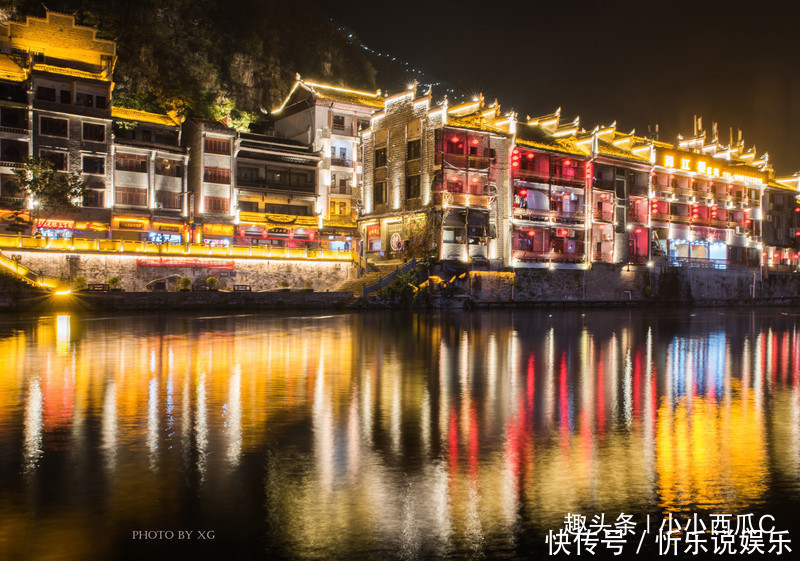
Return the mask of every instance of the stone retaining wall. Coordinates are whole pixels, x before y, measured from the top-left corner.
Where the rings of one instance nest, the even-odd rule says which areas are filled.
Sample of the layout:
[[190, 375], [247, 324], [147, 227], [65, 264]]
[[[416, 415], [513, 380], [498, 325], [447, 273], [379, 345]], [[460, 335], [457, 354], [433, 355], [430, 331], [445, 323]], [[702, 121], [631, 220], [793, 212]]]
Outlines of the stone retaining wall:
[[[317, 291], [333, 290], [348, 278], [348, 272], [352, 267], [350, 263], [263, 260], [255, 259], [199, 258], [189, 261], [196, 265], [206, 263], [212, 267], [157, 267], [144, 265], [158, 263], [158, 257], [149, 256], [94, 254], [79, 254], [72, 255], [27, 251], [7, 251], [9, 255], [20, 255], [20, 263], [38, 273], [64, 280], [70, 280], [78, 276], [86, 277], [88, 283], [105, 283], [110, 277], [119, 276], [122, 280], [122, 287], [129, 291], [143, 290], [148, 282], [173, 275], [186, 276], [200, 284], [211, 275], [220, 279], [220, 288], [231, 288], [235, 284], [249, 284], [254, 291], [277, 289], [287, 284], [290, 288], [301, 289], [310, 287]], [[177, 258], [165, 258], [177, 263]]]

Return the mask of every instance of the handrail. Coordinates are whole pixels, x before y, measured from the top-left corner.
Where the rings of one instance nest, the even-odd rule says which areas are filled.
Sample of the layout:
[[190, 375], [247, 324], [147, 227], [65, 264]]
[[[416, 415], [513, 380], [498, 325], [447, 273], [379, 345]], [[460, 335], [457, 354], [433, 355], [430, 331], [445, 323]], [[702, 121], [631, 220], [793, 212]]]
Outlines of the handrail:
[[0, 252], [0, 264], [20, 279], [32, 286], [37, 287], [42, 287], [54, 289], [59, 288], [59, 281], [56, 279], [37, 274], [14, 259], [9, 258]]
[[364, 287], [363, 294], [365, 296], [377, 291], [394, 281], [397, 276], [401, 274], [404, 274], [412, 270], [416, 269], [417, 263], [416, 259], [412, 259], [401, 266], [400, 266], [386, 276], [371, 284]]

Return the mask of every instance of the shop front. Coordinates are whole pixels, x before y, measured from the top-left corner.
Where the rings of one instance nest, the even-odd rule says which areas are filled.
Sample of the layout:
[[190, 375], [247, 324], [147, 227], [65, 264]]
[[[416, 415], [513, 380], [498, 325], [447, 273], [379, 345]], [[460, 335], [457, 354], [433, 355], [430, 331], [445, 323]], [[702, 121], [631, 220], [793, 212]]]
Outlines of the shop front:
[[35, 225], [34, 236], [52, 239], [72, 239], [74, 236], [75, 222], [70, 220], [46, 219], [44, 220], [36, 220]]
[[150, 228], [150, 223], [149, 219], [140, 217], [129, 217], [117, 216], [112, 219], [112, 238], [120, 240], [139, 241], [146, 239]]
[[230, 224], [203, 224], [201, 228], [202, 238], [202, 244], [211, 247], [228, 247], [231, 245], [234, 238], [234, 226]]

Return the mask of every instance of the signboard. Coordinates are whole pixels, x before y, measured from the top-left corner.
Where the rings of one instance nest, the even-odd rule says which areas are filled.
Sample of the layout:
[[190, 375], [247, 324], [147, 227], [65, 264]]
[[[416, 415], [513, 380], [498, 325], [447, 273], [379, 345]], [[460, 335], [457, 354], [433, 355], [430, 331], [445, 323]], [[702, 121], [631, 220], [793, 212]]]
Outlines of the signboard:
[[137, 267], [170, 268], [202, 268], [213, 269], [230, 270], [234, 269], [234, 260], [208, 259], [191, 259], [169, 258], [141, 258], [136, 260]]
[[172, 232], [181, 233], [182, 229], [181, 225], [173, 224], [163, 224], [155, 223], [154, 226], [157, 230], [164, 232]]
[[672, 150], [657, 149], [656, 163], [664, 167], [682, 171], [692, 172], [715, 177], [719, 177], [732, 181], [738, 181], [749, 184], [761, 184], [766, 183], [766, 174], [750, 166], [726, 167], [724, 162], [709, 156], [687, 152]]
[[202, 228], [203, 228], [203, 233], [207, 235], [232, 236], [234, 233], [234, 229], [233, 225], [215, 224], [204, 224]]
[[44, 220], [36, 220], [36, 228], [57, 229], [74, 229], [74, 221], [50, 219]]
[[119, 228], [143, 230], [144, 224], [140, 222], [128, 221], [119, 221]]

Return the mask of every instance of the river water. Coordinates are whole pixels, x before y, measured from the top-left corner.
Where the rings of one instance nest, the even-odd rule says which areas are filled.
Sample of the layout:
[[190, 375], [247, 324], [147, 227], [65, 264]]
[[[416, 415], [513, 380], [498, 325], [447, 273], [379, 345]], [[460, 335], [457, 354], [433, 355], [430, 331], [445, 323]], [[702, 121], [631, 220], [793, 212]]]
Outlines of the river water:
[[421, 315], [385, 313], [333, 314], [181, 315], [0, 317], [0, 560], [194, 559], [520, 559], [581, 554], [672, 557], [719, 550], [744, 558], [762, 551], [790, 558], [800, 550], [800, 316], [781, 309], [688, 311], [512, 311]]

